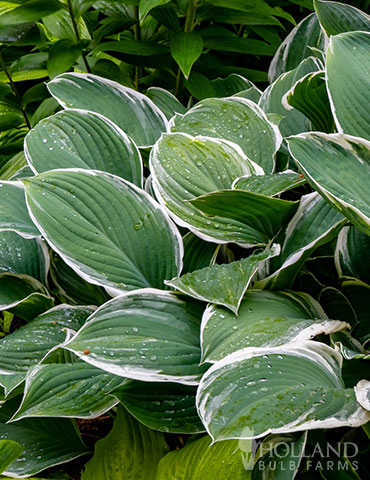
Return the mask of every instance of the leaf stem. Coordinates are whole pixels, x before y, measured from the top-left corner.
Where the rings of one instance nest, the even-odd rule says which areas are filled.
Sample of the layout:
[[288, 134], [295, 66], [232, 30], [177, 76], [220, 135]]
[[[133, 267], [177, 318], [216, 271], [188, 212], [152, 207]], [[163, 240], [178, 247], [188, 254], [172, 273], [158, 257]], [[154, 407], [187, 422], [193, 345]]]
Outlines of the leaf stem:
[[5, 73], [5, 74], [9, 81], [13, 94], [16, 98], [18, 105], [19, 108], [25, 120], [26, 126], [27, 124], [28, 129], [31, 129], [31, 126], [25, 110], [21, 102], [21, 95], [20, 95], [16, 86], [12, 79], [11, 75], [6, 66], [1, 53], [0, 54], [0, 62], [1, 66]]
[[[72, 23], [73, 28], [75, 33], [76, 41], [79, 42], [80, 40], [80, 36], [77, 23], [74, 15], [71, 0], [67, 0], [68, 8]], [[89, 65], [85, 54], [82, 50], [81, 55], [87, 72], [91, 74], [91, 70]]]
[[368, 438], [370, 439], [370, 422], [369, 422], [364, 425], [362, 425], [362, 427]]
[[178, 67], [176, 78], [175, 96], [178, 97], [180, 92], [181, 82], [182, 76], [180, 67]]
[[[135, 16], [137, 20], [137, 22], [134, 26], [134, 37], [135, 41], [140, 41], [141, 39], [141, 31], [139, 17], [139, 7], [135, 5]], [[139, 66], [135, 66], [135, 87], [138, 92], [140, 88], [140, 83], [141, 69]]]
[[195, 17], [197, 5], [197, 0], [188, 0], [188, 5], [184, 30], [185, 33], [190, 32], [192, 31], [195, 25]]

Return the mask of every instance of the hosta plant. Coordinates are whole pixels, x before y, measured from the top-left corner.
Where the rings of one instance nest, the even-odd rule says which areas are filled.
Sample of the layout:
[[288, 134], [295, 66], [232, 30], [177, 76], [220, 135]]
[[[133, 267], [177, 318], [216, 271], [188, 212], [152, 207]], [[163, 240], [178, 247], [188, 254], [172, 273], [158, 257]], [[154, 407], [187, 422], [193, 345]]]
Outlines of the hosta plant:
[[[370, 16], [354, 7], [334, 2], [314, 0], [315, 12], [296, 26], [275, 54], [269, 70], [270, 84], [262, 93], [255, 86], [229, 97], [204, 99], [186, 109], [169, 92], [161, 91], [161, 104], [127, 86], [90, 73], [66, 72], [49, 81], [46, 87], [59, 106], [57, 113], [42, 120], [25, 135], [24, 152], [29, 169], [26, 176], [21, 168], [15, 179], [0, 182], [0, 284], [1, 325], [0, 356], [0, 466], [6, 477], [77, 478], [88, 480], [154, 479], [203, 480], [218, 478], [330, 479], [335, 478], [365, 478], [370, 434], [369, 318], [370, 280], [367, 263], [370, 240], [370, 110], [365, 100], [370, 86]], [[311, 43], [315, 23], [323, 40], [319, 48]]]

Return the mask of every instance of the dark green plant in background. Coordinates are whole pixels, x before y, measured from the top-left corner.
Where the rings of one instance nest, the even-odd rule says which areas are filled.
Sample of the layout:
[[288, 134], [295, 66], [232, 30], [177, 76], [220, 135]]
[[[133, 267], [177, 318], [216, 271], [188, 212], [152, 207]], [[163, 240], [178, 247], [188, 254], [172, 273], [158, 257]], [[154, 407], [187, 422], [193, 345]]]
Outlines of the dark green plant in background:
[[[50, 2], [32, 0], [28, 1], [2, 2], [0, 9], [0, 130], [0, 174], [2, 178], [11, 178], [13, 165], [23, 166], [24, 160], [20, 154], [7, 165], [6, 161], [22, 150], [22, 144], [25, 133], [42, 119], [54, 113], [58, 107], [57, 101], [51, 99], [44, 82], [70, 69], [99, 75], [144, 92], [152, 86], [165, 88], [178, 96], [185, 105], [191, 96], [199, 100], [207, 97], [222, 96], [250, 88], [249, 82], [233, 75], [225, 82], [220, 82], [217, 77], [225, 78], [230, 74], [239, 74], [253, 82], [266, 82], [268, 63], [288, 31], [312, 9], [312, 2], [256, 1], [167, 1], [161, 0], [129, 1], [54, 0]], [[161, 92], [156, 88], [148, 93], [161, 101]], [[318, 46], [316, 37], [313, 46]]]
[[367, 98], [370, 85], [370, 21], [368, 0], [349, 4], [324, 1], [202, 1], [103, 1], [31, 2], [0, 2], [2, 82], [0, 154], [0, 471], [8, 478], [123, 480], [293, 479], [366, 479], [370, 432], [369, 315], [370, 278], [367, 265], [370, 229], [370, 112]]

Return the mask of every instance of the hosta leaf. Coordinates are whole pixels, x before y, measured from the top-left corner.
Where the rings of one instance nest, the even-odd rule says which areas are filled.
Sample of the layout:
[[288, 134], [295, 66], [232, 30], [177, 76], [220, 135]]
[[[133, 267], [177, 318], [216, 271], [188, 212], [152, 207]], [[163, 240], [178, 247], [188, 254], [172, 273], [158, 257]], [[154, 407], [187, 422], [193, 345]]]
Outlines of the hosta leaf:
[[178, 274], [181, 268], [182, 244], [178, 231], [158, 204], [145, 192], [127, 181], [104, 172], [74, 169], [45, 172], [26, 181], [27, 200], [30, 213], [50, 245], [80, 276], [89, 282], [118, 290], [130, 290], [149, 286], [161, 288], [164, 280]]
[[3, 373], [5, 374], [0, 374], [0, 384], [4, 390], [4, 398], [12, 398], [18, 395], [23, 393], [23, 387], [22, 383], [24, 382], [25, 374], [23, 373], [17, 373], [7, 374]]
[[197, 440], [189, 441], [184, 448], [169, 453], [162, 458], [159, 464], [157, 480], [166, 480], [170, 479], [183, 480], [210, 480], [218, 478], [232, 478], [235, 480], [244, 480], [250, 478], [242, 461], [249, 456], [251, 450], [249, 445], [241, 451], [238, 440], [233, 440], [211, 444], [211, 440], [209, 436], [205, 436]]
[[25, 320], [30, 320], [51, 307], [55, 302], [49, 295], [45, 287], [38, 280], [26, 275], [19, 275], [8, 273], [0, 273], [0, 311], [7, 310]]
[[257, 104], [258, 104], [259, 101], [261, 97], [262, 93], [257, 87], [254, 86], [247, 89], [237, 93], [233, 95], [233, 96], [247, 99], [252, 101]]
[[[250, 244], [263, 244], [268, 242], [290, 218], [298, 207], [298, 203], [270, 197], [242, 190], [221, 190], [206, 194], [190, 200], [191, 204], [201, 211], [209, 221], [218, 222], [222, 218], [222, 223], [227, 225], [229, 231], [233, 233], [234, 237], [233, 241]], [[240, 242], [239, 238], [244, 239], [244, 242]]]
[[98, 441], [95, 447], [95, 452], [93, 458], [86, 464], [86, 468], [82, 475], [81, 480], [100, 480], [104, 479], [115, 480], [120, 480], [124, 478], [131, 478], [137, 480], [156, 480], [157, 467], [160, 459], [167, 451], [167, 446], [162, 434], [149, 429], [141, 424], [136, 420], [121, 407], [118, 410], [116, 419], [112, 430], [106, 437]]
[[370, 285], [370, 278], [369, 271], [367, 267], [367, 262], [363, 261], [368, 257], [370, 249], [370, 237], [353, 226], [349, 226], [342, 229], [338, 236], [335, 254], [335, 262], [338, 273], [341, 276], [347, 276], [356, 278]]
[[165, 115], [169, 121], [176, 113], [183, 114], [188, 110], [180, 103], [174, 95], [160, 87], [151, 87], [147, 90], [146, 94], [152, 101]]
[[368, 313], [368, 306], [370, 299], [370, 286], [358, 280], [352, 279], [344, 280], [341, 284], [341, 289], [349, 301], [356, 315], [358, 323], [353, 331], [353, 336], [367, 347], [370, 340], [369, 316]]
[[190, 232], [183, 237], [184, 249], [184, 257], [182, 275], [212, 265], [219, 250], [219, 245], [210, 242], [206, 242]]
[[239, 178], [234, 182], [233, 187], [235, 189], [243, 190], [273, 197], [302, 185], [307, 181], [299, 174], [290, 170], [287, 170], [282, 172], [264, 175], [253, 175]]
[[[332, 206], [345, 216], [361, 230], [368, 234], [370, 233], [370, 209], [368, 199], [369, 191], [367, 180], [370, 170], [370, 143], [366, 140], [341, 134], [333, 134], [329, 135], [318, 133], [306, 133], [288, 139], [289, 150], [308, 181]], [[342, 181], [348, 177], [348, 172], [356, 181]]]
[[27, 375], [23, 399], [19, 408], [13, 417], [12, 421], [19, 420], [26, 417], [59, 417], [92, 418], [98, 417], [110, 409], [117, 403], [116, 399], [108, 395], [113, 390], [123, 384], [126, 380], [98, 369], [84, 361], [75, 363], [39, 365], [30, 370]]
[[246, 99], [233, 97], [219, 99], [215, 98], [202, 100], [182, 116], [176, 116], [172, 132], [183, 132], [194, 136], [201, 135], [229, 140], [239, 145], [248, 157], [262, 167], [266, 173], [273, 172], [275, 165], [275, 155], [280, 146], [282, 139], [278, 128], [269, 121], [261, 108], [251, 101]]
[[141, 147], [153, 145], [162, 132], [166, 131], [167, 123], [165, 116], [151, 100], [141, 93], [110, 80], [90, 74], [64, 73], [47, 84], [50, 92], [64, 108], [87, 109], [103, 115], [113, 122], [132, 138], [135, 143]]
[[101, 287], [87, 282], [73, 271], [56, 253], [51, 256], [50, 274], [57, 291], [53, 293], [58, 296], [67, 303], [81, 305], [100, 305], [111, 299], [111, 296]]
[[294, 109], [290, 111], [286, 110], [282, 103], [282, 99], [287, 92], [295, 85], [297, 81], [309, 73], [322, 70], [322, 66], [319, 60], [313, 57], [309, 57], [304, 60], [295, 68], [279, 76], [263, 93], [260, 99], [259, 104], [266, 114], [277, 114], [283, 117], [279, 123], [279, 128], [283, 136], [287, 136], [309, 130], [309, 123], [307, 118], [300, 112]]
[[280, 250], [279, 246], [275, 245], [273, 249], [268, 249], [262, 252], [254, 254], [246, 258], [226, 264], [215, 264], [193, 272], [178, 277], [166, 282], [169, 285], [185, 294], [200, 300], [224, 306], [228, 308], [237, 315], [240, 303], [253, 277], [257, 271], [260, 263], [270, 257], [278, 254]]
[[43, 358], [53, 349], [65, 340], [66, 334], [63, 329], [68, 328], [77, 331], [82, 325], [93, 309], [86, 307], [74, 307], [66, 305], [60, 305], [21, 326], [12, 333], [1, 340], [0, 345], [0, 371], [7, 374], [16, 373], [22, 373], [25, 375], [29, 368], [34, 365], [40, 363]]
[[25, 448], [20, 457], [15, 460], [7, 469], [3, 474], [17, 478], [22, 478], [34, 475], [47, 468], [70, 461], [82, 455], [86, 455], [88, 451], [82, 441], [75, 423], [69, 419], [25, 419], [12, 424], [6, 423], [12, 415], [17, 407], [17, 400], [7, 401], [0, 410], [0, 434], [1, 438], [15, 441]]
[[241, 75], [235, 73], [231, 73], [225, 78], [216, 78], [210, 81], [215, 91], [217, 97], [228, 97], [250, 88], [256, 88], [252, 82]]
[[270, 275], [257, 284], [261, 288], [278, 289], [291, 288], [298, 272], [307, 259], [318, 247], [327, 243], [336, 237], [339, 231], [347, 222], [343, 215], [335, 210], [316, 192], [302, 196], [300, 202], [300, 206], [292, 219], [284, 231], [283, 229], [274, 241], [281, 244], [282, 248], [280, 254], [269, 261], [269, 267]]
[[320, 293], [319, 300], [320, 304], [323, 308], [329, 317], [344, 321], [348, 323], [353, 327], [357, 324], [357, 319], [354, 310], [349, 301], [343, 293], [337, 289], [332, 287], [327, 287], [322, 289]]
[[180, 68], [185, 77], [188, 78], [193, 65], [203, 52], [203, 40], [201, 34], [195, 30], [191, 32], [178, 32], [171, 37], [170, 50], [171, 48], [171, 54]]
[[[235, 178], [254, 173], [263, 173], [259, 167], [248, 159], [237, 145], [224, 140], [205, 137], [194, 137], [181, 133], [163, 135], [153, 148], [150, 158], [150, 167], [153, 177], [153, 187], [158, 198], [166, 206], [177, 223], [188, 228], [203, 239], [219, 243], [234, 241], [236, 227], [224, 219], [215, 218], [213, 222], [206, 218], [188, 201], [202, 194], [225, 188], [230, 188]], [[237, 234], [239, 241], [246, 243], [243, 230], [240, 226]]]
[[346, 389], [341, 376], [342, 356], [326, 344], [309, 341], [305, 341], [279, 347], [247, 349], [240, 350], [230, 355], [213, 365], [203, 377], [198, 390], [197, 398], [198, 412], [207, 430], [214, 440], [234, 438], [258, 438], [270, 433], [284, 433], [321, 428], [332, 428], [342, 426], [361, 426], [370, 419], [370, 414], [358, 404], [353, 389]]
[[46, 277], [49, 265], [49, 254], [44, 243], [39, 238], [26, 239], [15, 232], [11, 231], [0, 231], [0, 272], [9, 272], [28, 275], [35, 278], [43, 283], [46, 283]]
[[30, 238], [40, 236], [40, 233], [37, 228], [33, 223], [28, 213], [25, 201], [24, 190], [23, 185], [18, 181], [10, 182], [0, 181], [0, 231], [15, 231], [26, 238]]
[[89, 322], [64, 346], [87, 362], [110, 373], [129, 378], [148, 381], [170, 381], [187, 384], [196, 384], [204, 370], [198, 367], [200, 357], [199, 334], [200, 319], [204, 309], [198, 304], [178, 300], [173, 294], [153, 289], [144, 289], [121, 295], [103, 305], [89, 318]]
[[102, 170], [119, 176], [137, 185], [142, 187], [142, 169], [141, 156], [135, 144], [123, 131], [110, 121], [97, 113], [80, 110], [67, 110], [58, 113], [39, 122], [29, 133], [25, 139], [25, 153], [29, 163], [35, 172], [39, 173], [58, 168], [80, 168]]
[[24, 447], [18, 443], [12, 440], [0, 440], [0, 474], [12, 463], [18, 458], [23, 451]]
[[238, 316], [219, 306], [210, 306], [205, 310], [202, 321], [201, 330], [202, 362], [215, 362], [229, 354], [242, 348], [267, 347], [273, 347], [303, 340], [307, 340], [322, 332], [330, 333], [350, 326], [344, 322], [328, 320], [318, 303], [305, 293], [293, 292], [273, 292], [262, 290], [248, 290], [241, 303]]
[[370, 411], [370, 382], [366, 380], [361, 380], [354, 388], [356, 394], [356, 398], [359, 404], [365, 409], [369, 411]]
[[349, 332], [337, 332], [331, 335], [331, 344], [342, 356], [345, 360], [362, 359], [370, 359], [370, 356], [362, 345], [356, 339], [351, 336]]
[[274, 82], [280, 75], [297, 67], [302, 60], [312, 55], [311, 47], [323, 49], [325, 42], [325, 37], [321, 29], [317, 18], [315, 14], [311, 14], [302, 20], [290, 33], [280, 46], [275, 55], [269, 67], [269, 79], [270, 83]]
[[205, 430], [198, 416], [195, 404], [196, 387], [170, 383], [153, 383], [132, 381], [127, 383], [112, 393], [131, 414], [142, 423], [150, 428], [164, 432], [194, 434]]
[[317, 16], [324, 31], [329, 35], [336, 35], [343, 32], [352, 31], [370, 31], [370, 18], [367, 14], [352, 6], [332, 1], [314, 0], [314, 5]]
[[[370, 87], [370, 63], [368, 54], [370, 47], [370, 32], [347, 32], [330, 38], [326, 59], [327, 83], [328, 92], [332, 107], [332, 111], [336, 125], [338, 131], [357, 136], [370, 140], [370, 110], [367, 103], [367, 93]], [[344, 89], [346, 93], [343, 95]]]
[[333, 132], [334, 128], [334, 120], [332, 114], [325, 81], [325, 72], [320, 72], [310, 73], [298, 80], [295, 84], [285, 95], [282, 101], [287, 110], [294, 108], [304, 114], [310, 120], [313, 130], [317, 130], [329, 133]]

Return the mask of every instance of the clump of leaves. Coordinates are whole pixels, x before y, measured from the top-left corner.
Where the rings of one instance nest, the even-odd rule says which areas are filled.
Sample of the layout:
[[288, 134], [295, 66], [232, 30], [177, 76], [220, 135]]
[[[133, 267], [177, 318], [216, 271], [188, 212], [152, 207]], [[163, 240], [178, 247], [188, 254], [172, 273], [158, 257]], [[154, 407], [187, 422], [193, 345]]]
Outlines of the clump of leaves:
[[[0, 343], [0, 383], [2, 391], [0, 414], [0, 466], [7, 476], [19, 478], [50, 474], [52, 468], [81, 457], [82, 480], [131, 478], [156, 480], [226, 478], [279, 478], [289, 464], [290, 478], [316, 478], [307, 453], [334, 441], [340, 446], [319, 469], [325, 479], [344, 468], [352, 478], [366, 477], [370, 412], [369, 343], [370, 335], [367, 311], [370, 279], [366, 266], [370, 229], [369, 195], [370, 113], [365, 102], [369, 84], [370, 17], [350, 5], [315, 0], [315, 12], [301, 22], [278, 49], [269, 68], [270, 85], [262, 92], [249, 82], [249, 88], [230, 96], [203, 99], [187, 109], [167, 91], [160, 90], [160, 99], [91, 73], [70, 72], [57, 75], [46, 87], [62, 110], [38, 123], [27, 134], [23, 148], [29, 171], [14, 163], [14, 179], [0, 182], [0, 222], [2, 339]], [[96, 443], [93, 453], [82, 439], [75, 419], [92, 420], [108, 413], [114, 418], [113, 429]], [[355, 459], [349, 457], [345, 447], [349, 440], [361, 449]], [[310, 41], [319, 36], [326, 40], [319, 48]], [[278, 449], [279, 444], [293, 446], [287, 453]], [[54, 469], [52, 478], [64, 478]], [[263, 439], [256, 453], [256, 439]]]

